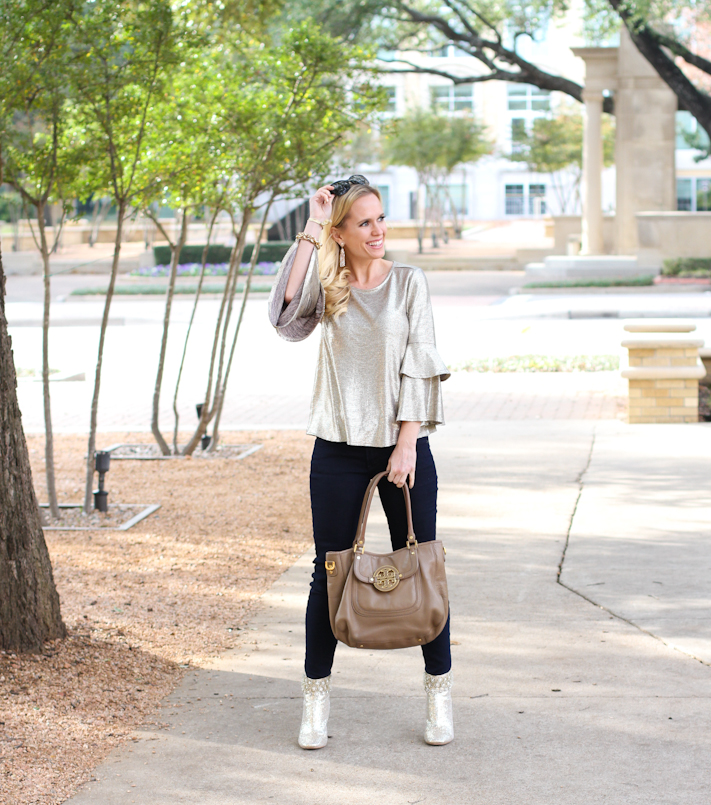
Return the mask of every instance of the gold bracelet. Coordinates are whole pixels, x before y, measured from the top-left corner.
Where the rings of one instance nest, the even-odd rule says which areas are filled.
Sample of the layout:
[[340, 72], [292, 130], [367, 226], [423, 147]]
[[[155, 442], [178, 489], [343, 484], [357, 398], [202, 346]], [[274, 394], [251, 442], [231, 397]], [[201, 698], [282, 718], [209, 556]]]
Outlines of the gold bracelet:
[[314, 237], [304, 232], [301, 232], [296, 235], [296, 240], [304, 240], [308, 241], [313, 244], [316, 249], [320, 249], [321, 245]]
[[326, 225], [331, 223], [331, 219], [326, 219], [320, 220], [312, 217], [308, 217], [308, 222], [313, 222], [321, 226], [321, 227], [325, 227]]

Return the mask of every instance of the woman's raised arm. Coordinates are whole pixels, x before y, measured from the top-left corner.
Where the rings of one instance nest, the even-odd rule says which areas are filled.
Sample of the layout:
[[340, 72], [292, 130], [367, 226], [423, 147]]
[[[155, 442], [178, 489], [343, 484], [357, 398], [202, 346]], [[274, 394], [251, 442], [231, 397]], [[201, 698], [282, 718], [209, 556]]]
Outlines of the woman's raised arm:
[[[295, 256], [285, 293], [285, 300], [287, 304], [291, 302], [305, 278], [314, 248], [313, 244], [307, 240], [300, 240]], [[330, 184], [319, 189], [310, 200], [309, 209], [310, 217], [319, 221], [324, 221], [329, 219], [331, 213], [333, 197]], [[322, 226], [314, 221], [309, 220], [303, 230], [318, 241], [321, 235]]]

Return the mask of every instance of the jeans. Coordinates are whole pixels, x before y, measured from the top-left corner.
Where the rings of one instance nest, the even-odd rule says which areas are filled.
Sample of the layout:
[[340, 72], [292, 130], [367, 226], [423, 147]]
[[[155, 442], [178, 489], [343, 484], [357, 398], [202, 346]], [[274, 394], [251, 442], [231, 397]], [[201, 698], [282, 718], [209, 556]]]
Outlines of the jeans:
[[[305, 674], [313, 680], [330, 675], [337, 641], [330, 626], [327, 590], [327, 579], [324, 562], [327, 551], [340, 551], [351, 547], [355, 536], [361, 506], [366, 489], [373, 476], [385, 470], [394, 447], [364, 447], [332, 442], [316, 438], [311, 462], [310, 489], [316, 555], [306, 615], [306, 649]], [[436, 539], [437, 475], [427, 436], [417, 440], [417, 460], [415, 472], [415, 484], [411, 492], [413, 524], [416, 537], [421, 542]], [[403, 491], [385, 478], [379, 482], [379, 493], [389, 528], [393, 551], [406, 545], [407, 523]], [[445, 627], [436, 639], [422, 647], [426, 672], [432, 675], [446, 674], [451, 667], [449, 617]]]

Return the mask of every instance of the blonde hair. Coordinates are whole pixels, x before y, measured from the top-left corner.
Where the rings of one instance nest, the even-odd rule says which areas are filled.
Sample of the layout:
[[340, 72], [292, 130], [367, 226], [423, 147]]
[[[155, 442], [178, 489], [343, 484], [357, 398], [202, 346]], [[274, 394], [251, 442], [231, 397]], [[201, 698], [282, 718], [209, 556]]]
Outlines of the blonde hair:
[[331, 216], [331, 224], [325, 225], [320, 239], [321, 245], [318, 256], [319, 262], [319, 274], [325, 293], [325, 315], [336, 319], [346, 311], [351, 292], [349, 280], [350, 272], [347, 266], [342, 268], [339, 266], [340, 248], [331, 235], [331, 230], [341, 225], [347, 216], [355, 201], [366, 194], [373, 194], [382, 203], [381, 195], [377, 189], [369, 185], [353, 185], [345, 194], [334, 198]]

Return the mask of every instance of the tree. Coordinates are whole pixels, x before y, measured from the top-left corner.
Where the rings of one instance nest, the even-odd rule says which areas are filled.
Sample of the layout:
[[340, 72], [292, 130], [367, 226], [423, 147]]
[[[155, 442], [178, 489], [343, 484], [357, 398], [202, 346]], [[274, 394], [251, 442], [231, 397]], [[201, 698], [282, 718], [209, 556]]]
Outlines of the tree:
[[[34, 490], [28, 453], [17, 398], [17, 381], [5, 311], [5, 279], [0, 245], [0, 648], [7, 650], [39, 650], [45, 640], [65, 637], [66, 631], [61, 616], [58, 596], [54, 582], [50, 560], [41, 526], [39, 509]], [[50, 3], [31, 0], [0, 1], [0, 61], [4, 66], [0, 79], [0, 129], [4, 131], [9, 121], [17, 90], [27, 78], [31, 77], [32, 66], [19, 57], [22, 52], [22, 40], [27, 28], [49, 9]], [[0, 187], [3, 182], [3, 141], [0, 137]]]
[[67, 634], [61, 616], [58, 596], [53, 579], [52, 569], [41, 525], [38, 504], [34, 490], [28, 453], [17, 398], [17, 381], [5, 311], [5, 279], [0, 248], [0, 620], [0, 648], [6, 650], [39, 650], [44, 641], [63, 637]]
[[[537, 0], [525, 6], [511, 0], [495, 4], [478, 0], [443, 0], [437, 3], [428, 1], [416, 4], [395, 0], [393, 5], [380, 13], [394, 24], [385, 38], [385, 43], [394, 49], [431, 52], [442, 45], [451, 44], [478, 61], [483, 71], [463, 74], [431, 66], [416, 64], [399, 54], [380, 61], [393, 65], [385, 70], [391, 72], [415, 72], [442, 76], [458, 84], [478, 83], [493, 80], [530, 84], [546, 90], [563, 92], [581, 103], [583, 87], [570, 79], [544, 70], [521, 56], [517, 51], [517, 41], [521, 36], [537, 37], [552, 17], [567, 10], [564, 0]], [[605, 98], [604, 111], [613, 112], [613, 98]]]
[[[554, 117], [539, 117], [534, 120], [530, 131], [518, 131], [510, 159], [527, 164], [529, 170], [538, 173], [548, 173], [558, 202], [560, 214], [567, 214], [570, 206], [579, 201], [579, 191], [582, 171], [583, 127], [582, 116], [569, 108]], [[606, 114], [603, 118], [603, 161], [606, 168], [614, 163], [614, 123]]]
[[[451, 197], [449, 182], [454, 171], [461, 165], [474, 163], [484, 156], [490, 154], [493, 149], [493, 143], [487, 139], [485, 127], [476, 122], [468, 115], [448, 117], [441, 139], [441, 148], [436, 175], [436, 181], [440, 198], [446, 197], [452, 215], [455, 232], [457, 237], [461, 237], [461, 230], [456, 203]], [[442, 226], [442, 214], [439, 220]]]
[[[31, 225], [33, 238], [41, 256], [43, 268], [44, 298], [42, 356], [42, 371], [45, 431], [45, 469], [50, 512], [54, 518], [59, 517], [55, 478], [49, 373], [50, 255], [57, 245], [64, 217], [55, 231], [53, 244], [49, 243], [45, 220], [49, 202], [62, 200], [63, 190], [71, 181], [77, 162], [66, 136], [67, 100], [63, 77], [69, 51], [66, 33], [68, 9], [63, 2], [55, 4], [52, 14], [44, 13], [27, 21], [18, 44], [18, 59], [31, 66], [31, 81], [25, 75], [17, 87], [18, 91], [6, 97], [6, 122], [0, 134], [5, 139], [5, 179], [19, 194], [23, 208], [34, 207], [37, 217], [37, 234]], [[20, 18], [25, 10], [18, 8]]]
[[428, 190], [437, 205], [440, 191], [455, 168], [462, 163], [475, 161], [491, 150], [491, 145], [485, 137], [483, 127], [469, 117], [449, 117], [432, 110], [414, 108], [401, 118], [393, 119], [383, 130], [383, 149], [385, 160], [391, 164], [408, 166], [416, 169], [418, 180], [418, 249], [422, 253], [428, 215], [425, 210], [424, 197]]
[[[141, 161], [144, 157], [146, 132], [155, 121], [156, 102], [171, 71], [179, 60], [184, 43], [169, 0], [153, 0], [150, 4], [138, 0], [116, 3], [111, 0], [97, 0], [89, 7], [83, 7], [72, 17], [74, 57], [67, 74], [75, 104], [75, 131], [81, 133], [88, 158], [83, 184], [88, 194], [110, 195], [116, 207], [117, 224], [112, 265], [101, 324], [89, 428], [84, 506], [85, 512], [91, 509], [97, 422], [104, 347], [109, 315], [119, 264], [124, 223], [135, 200], [147, 194], [149, 189], [140, 180], [147, 181], [141, 170]], [[151, 177], [157, 183], [160, 177]]]
[[243, 312], [249, 293], [250, 273], [245, 284], [240, 315], [232, 328], [232, 314], [240, 264], [249, 224], [257, 212], [278, 195], [294, 193], [303, 196], [311, 184], [326, 176], [337, 145], [359, 121], [366, 118], [382, 104], [382, 93], [369, 85], [363, 74], [363, 64], [370, 55], [361, 48], [345, 45], [322, 33], [314, 21], [305, 21], [291, 28], [279, 41], [258, 46], [248, 38], [235, 39], [232, 52], [225, 51], [225, 61], [220, 72], [223, 88], [221, 104], [215, 113], [223, 120], [219, 151], [228, 156], [224, 175], [231, 177], [223, 204], [232, 221], [235, 240], [215, 328], [202, 413], [198, 426], [182, 452], [192, 454], [213, 418], [215, 425], [209, 450], [215, 450], [219, 439], [219, 424]]
[[[695, 9], [692, 5], [675, 0], [658, 3], [647, 0], [607, 0], [609, 7], [617, 13], [627, 29], [633, 42], [641, 53], [677, 96], [679, 109], [691, 112], [705, 132], [711, 139], [711, 96], [708, 79], [711, 74], [711, 60], [692, 50], [688, 43], [695, 27], [708, 24], [711, 10], [706, 2], [698, 5], [697, 19], [689, 19]], [[588, 0], [593, 9], [600, 6], [594, 0]], [[682, 26], [673, 24], [681, 22], [684, 16], [686, 24]], [[707, 154], [711, 154], [711, 144], [706, 149]]]
[[[392, 64], [388, 71], [422, 72], [445, 77], [457, 84], [497, 80], [530, 84], [543, 89], [562, 92], [582, 102], [582, 86], [564, 77], [543, 70], [520, 56], [516, 47], [519, 37], [540, 38], [549, 20], [570, 11], [568, 0], [537, 0], [524, 6], [510, 0], [495, 4], [481, 0], [444, 0], [437, 2], [410, 3], [394, 0], [393, 11], [389, 6], [380, 14], [395, 24], [384, 40], [392, 48], [431, 50], [439, 44], [452, 44], [478, 61], [484, 72], [464, 75], [430, 66], [415, 64], [403, 57], [388, 59]], [[708, 78], [711, 74], [711, 61], [693, 42], [694, 32], [707, 30], [711, 17], [711, 8], [707, 2], [690, 4], [681, 0], [585, 0], [587, 31], [610, 31], [621, 21], [626, 27], [637, 48], [677, 96], [680, 110], [690, 111], [711, 139], [711, 95]], [[614, 113], [614, 98], [606, 97], [603, 106], [605, 112]]]
[[[225, 187], [229, 182], [226, 167], [223, 117], [216, 113], [225, 95], [224, 71], [232, 72], [225, 62], [224, 46], [208, 49], [196, 49], [183, 60], [160, 104], [159, 121], [148, 134], [147, 156], [141, 167], [146, 174], [146, 186], [153, 188], [149, 179], [153, 174], [167, 177], [162, 185], [144, 197], [142, 206], [144, 214], [151, 219], [165, 238], [171, 250], [168, 285], [166, 293], [163, 327], [152, 405], [151, 430], [163, 454], [169, 455], [171, 450], [161, 431], [159, 421], [160, 401], [169, 333], [170, 318], [181, 251], [187, 240], [188, 225], [192, 214], [206, 206], [213, 208], [208, 240], [211, 235], [214, 223], [227, 197]], [[178, 453], [177, 437], [178, 427], [177, 395], [190, 333], [203, 282], [207, 253], [206, 244], [193, 310], [185, 340], [179, 373], [173, 400], [174, 417], [173, 452]], [[177, 237], [173, 238], [159, 220], [153, 208], [156, 199], [159, 206], [173, 206], [181, 223]], [[240, 83], [236, 75], [231, 75], [239, 89]], [[174, 144], [169, 148], [162, 147], [166, 141]]]

